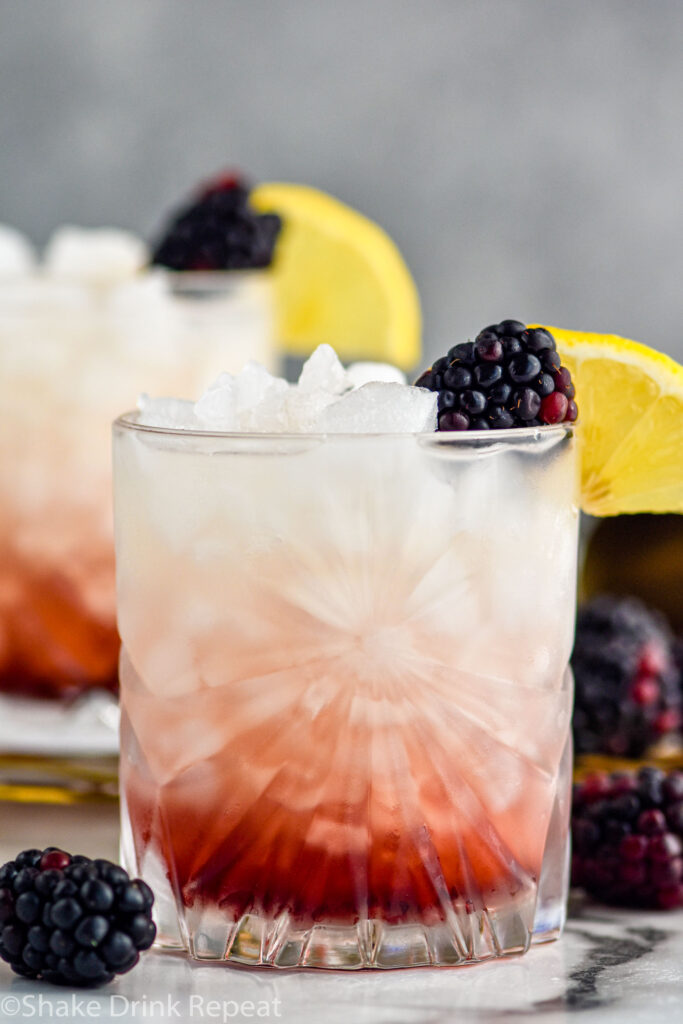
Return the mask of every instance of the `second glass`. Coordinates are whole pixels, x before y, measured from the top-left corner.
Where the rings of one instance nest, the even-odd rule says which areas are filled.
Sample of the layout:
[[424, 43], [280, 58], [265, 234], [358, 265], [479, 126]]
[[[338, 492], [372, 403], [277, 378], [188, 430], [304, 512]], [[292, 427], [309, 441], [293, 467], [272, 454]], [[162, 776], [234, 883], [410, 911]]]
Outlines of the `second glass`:
[[271, 365], [274, 359], [270, 277], [266, 271], [227, 272], [222, 274], [168, 274], [156, 269], [108, 284], [52, 277], [40, 271], [0, 281], [0, 400], [4, 421], [0, 437], [0, 693], [68, 699], [94, 687], [115, 690], [119, 644], [115, 623], [114, 576], [111, 512], [110, 432], [112, 418], [144, 389], [154, 394], [200, 393], [222, 369], [237, 371], [252, 356]]

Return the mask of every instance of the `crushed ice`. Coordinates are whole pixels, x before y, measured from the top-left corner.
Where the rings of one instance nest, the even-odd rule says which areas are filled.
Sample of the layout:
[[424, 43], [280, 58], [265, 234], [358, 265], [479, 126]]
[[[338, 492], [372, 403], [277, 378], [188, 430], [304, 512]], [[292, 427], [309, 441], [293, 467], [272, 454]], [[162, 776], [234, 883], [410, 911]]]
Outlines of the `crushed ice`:
[[65, 225], [56, 230], [47, 244], [44, 255], [44, 265], [47, 272], [60, 277], [70, 277], [90, 281], [124, 279], [133, 275], [144, 267], [149, 258], [147, 248], [139, 238], [130, 232], [113, 228], [89, 229]]
[[144, 241], [133, 233], [116, 228], [86, 228], [64, 225], [56, 229], [48, 241], [40, 259], [27, 237], [9, 225], [0, 224], [0, 278], [32, 277], [38, 272], [42, 281], [69, 281], [87, 285], [116, 284], [132, 280], [149, 264], [149, 251]]
[[153, 398], [144, 392], [138, 399], [138, 409], [140, 413], [140, 422], [148, 426], [178, 429], [202, 429], [203, 424], [195, 415], [193, 401], [167, 397]]
[[250, 361], [238, 375], [223, 373], [194, 404], [177, 399], [141, 397], [139, 402], [140, 422], [152, 426], [236, 432], [275, 433], [413, 433], [436, 430], [437, 398], [434, 393], [406, 384], [404, 375], [392, 365], [379, 363], [354, 363], [346, 371], [330, 345], [320, 345], [304, 364], [297, 384], [291, 384], [272, 375], [261, 365]]

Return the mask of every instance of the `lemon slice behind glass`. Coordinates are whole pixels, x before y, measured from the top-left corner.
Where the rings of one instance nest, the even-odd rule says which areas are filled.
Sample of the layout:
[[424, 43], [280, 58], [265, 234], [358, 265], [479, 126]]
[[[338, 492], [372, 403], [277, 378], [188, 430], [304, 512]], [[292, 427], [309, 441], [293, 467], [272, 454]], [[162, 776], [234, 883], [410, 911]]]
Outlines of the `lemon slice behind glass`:
[[581, 504], [585, 511], [599, 517], [627, 513], [683, 513], [683, 367], [670, 358], [639, 343], [616, 336], [577, 332], [548, 327], [555, 338], [562, 361], [570, 370], [576, 389], [576, 398], [579, 409], [578, 433], [581, 450]]
[[419, 363], [421, 322], [419, 299], [414, 280], [395, 244], [377, 224], [325, 193], [301, 184], [261, 184], [252, 190], [249, 201], [259, 212], [276, 212], [283, 218], [283, 228], [277, 243], [273, 267], [278, 344], [285, 353], [306, 356], [321, 342], [332, 345], [343, 361], [368, 360], [390, 362], [407, 371]]

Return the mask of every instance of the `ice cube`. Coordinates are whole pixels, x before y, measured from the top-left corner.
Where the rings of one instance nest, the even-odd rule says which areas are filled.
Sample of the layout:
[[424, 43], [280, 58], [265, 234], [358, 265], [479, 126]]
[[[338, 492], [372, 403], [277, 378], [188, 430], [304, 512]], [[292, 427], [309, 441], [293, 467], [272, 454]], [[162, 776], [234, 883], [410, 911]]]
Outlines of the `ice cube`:
[[153, 398], [143, 392], [138, 398], [139, 422], [144, 425], [177, 429], [206, 429], [206, 425], [196, 418], [194, 412], [194, 405], [193, 401], [167, 397]]
[[241, 412], [255, 408], [267, 398], [272, 387], [280, 381], [271, 375], [265, 367], [255, 361], [248, 361], [235, 379], [237, 410]]
[[0, 224], [0, 275], [25, 273], [31, 270], [35, 263], [35, 252], [29, 240], [21, 233], [8, 225]]
[[282, 389], [275, 389], [270, 398], [263, 401], [253, 408], [244, 412], [240, 416], [240, 430], [259, 433], [281, 433], [289, 430], [287, 414], [285, 404], [285, 394]]
[[285, 398], [284, 406], [286, 421], [286, 429], [293, 433], [308, 432], [315, 431], [321, 414], [328, 406], [336, 400], [335, 396], [326, 391], [320, 390], [305, 391], [294, 385]]
[[409, 387], [398, 383], [370, 382], [338, 399], [319, 414], [316, 426], [321, 432], [348, 433], [413, 433], [436, 430], [437, 394], [421, 388]]
[[290, 387], [284, 379], [274, 377], [261, 365], [255, 362], [249, 362], [235, 379], [236, 410], [239, 422], [239, 428], [246, 431], [265, 432], [284, 429], [284, 402]]
[[367, 361], [350, 363], [346, 371], [348, 382], [352, 387], [357, 388], [371, 382], [381, 382], [407, 384], [406, 374], [392, 364]]
[[290, 387], [284, 379], [273, 377], [262, 365], [250, 361], [236, 377], [226, 373], [221, 374], [194, 406], [195, 414], [202, 423], [203, 428], [228, 431], [270, 432], [288, 430], [285, 401]]
[[303, 392], [323, 391], [335, 395], [340, 394], [350, 386], [345, 371], [334, 349], [329, 344], [321, 344], [315, 349], [302, 368], [298, 383], [299, 389]]
[[44, 256], [46, 269], [55, 276], [77, 278], [85, 281], [105, 283], [120, 280], [133, 275], [148, 263], [149, 257], [147, 248], [143, 241], [133, 234], [122, 230], [110, 228], [87, 229], [66, 225], [56, 230], [47, 244]]
[[235, 378], [227, 373], [222, 373], [218, 379], [202, 396], [194, 405], [194, 413], [206, 429], [216, 429], [226, 431], [235, 431], [239, 429], [239, 425], [237, 413], [237, 400]]

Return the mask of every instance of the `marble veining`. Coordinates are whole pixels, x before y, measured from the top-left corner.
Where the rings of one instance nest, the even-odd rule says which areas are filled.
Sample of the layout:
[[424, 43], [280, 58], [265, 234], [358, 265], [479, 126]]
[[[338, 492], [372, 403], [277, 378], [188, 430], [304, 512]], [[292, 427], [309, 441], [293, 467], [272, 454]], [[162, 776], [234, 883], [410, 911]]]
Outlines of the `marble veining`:
[[[562, 995], [551, 1000], [534, 1003], [529, 1010], [533, 1013], [564, 1010], [574, 1012], [592, 1009], [608, 1005], [600, 990], [601, 975], [611, 968], [623, 966], [655, 951], [658, 944], [668, 940], [670, 932], [651, 927], [626, 927], [624, 935], [614, 937], [597, 932], [572, 921], [567, 925], [567, 933], [583, 938], [587, 944], [580, 962], [568, 975], [566, 990]], [[584, 913], [579, 917], [589, 925], [610, 923], [608, 918]]]

